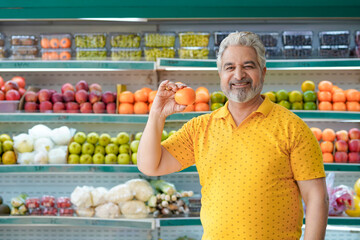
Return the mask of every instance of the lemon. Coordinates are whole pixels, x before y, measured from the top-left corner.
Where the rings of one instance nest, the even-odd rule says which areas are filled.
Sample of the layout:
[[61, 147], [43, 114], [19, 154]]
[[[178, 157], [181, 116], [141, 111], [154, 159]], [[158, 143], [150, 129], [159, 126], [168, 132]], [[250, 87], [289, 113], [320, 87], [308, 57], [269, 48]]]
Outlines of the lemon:
[[277, 90], [276, 95], [277, 101], [278, 103], [284, 100], [287, 101], [288, 101], [289, 96], [287, 91], [283, 89], [278, 91]]
[[273, 92], [267, 92], [262, 95], [268, 96], [271, 101], [276, 103], [276, 94]]
[[278, 103], [278, 104], [288, 109], [291, 109], [291, 103], [285, 100], [283, 100]]
[[354, 187], [354, 188], [356, 195], [358, 195], [360, 198], [360, 178], [355, 182]]
[[211, 106], [211, 111], [213, 111], [219, 108], [224, 106], [224, 104], [222, 103], [212, 103]]
[[352, 207], [354, 209], [347, 209], [345, 212], [348, 216], [353, 217], [360, 217], [360, 197], [358, 196], [353, 196], [354, 204]]
[[211, 101], [211, 103], [225, 103], [225, 100], [226, 98], [223, 92], [219, 91], [215, 91], [217, 92], [213, 92], [210, 97]]
[[291, 109], [294, 110], [303, 110], [303, 103], [301, 102], [295, 102], [293, 103], [292, 104]]
[[291, 91], [289, 94], [289, 102], [293, 103], [298, 102], [302, 102], [303, 98], [302, 93], [300, 91], [294, 90], [295, 91]]
[[303, 82], [301, 86], [302, 91], [305, 92], [310, 90], [311, 91], [315, 91], [315, 83], [313, 81], [307, 80]]

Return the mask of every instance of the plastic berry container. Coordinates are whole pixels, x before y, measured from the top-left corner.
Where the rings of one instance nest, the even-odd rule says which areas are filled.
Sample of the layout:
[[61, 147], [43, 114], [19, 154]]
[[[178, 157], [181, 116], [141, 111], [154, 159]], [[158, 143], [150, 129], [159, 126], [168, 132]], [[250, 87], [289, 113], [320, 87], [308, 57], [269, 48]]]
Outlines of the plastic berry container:
[[257, 33], [260, 39], [263, 43], [265, 47], [276, 47], [278, 45], [279, 33], [275, 32], [271, 32], [267, 33], [265, 32], [264, 32]]
[[284, 53], [284, 57], [287, 58], [301, 59], [302, 58], [310, 58], [312, 55], [313, 50], [311, 46], [285, 46], [283, 51]]
[[10, 49], [10, 59], [19, 60], [29, 60], [34, 59], [37, 57], [38, 53], [38, 48], [34, 46], [12, 46]]
[[283, 43], [284, 46], [312, 46], [313, 32], [311, 31], [284, 31], [282, 35]]
[[208, 59], [209, 51], [210, 50], [206, 47], [181, 47], [179, 50], [179, 58], [186, 59]]
[[233, 32], [214, 32], [214, 46], [216, 47], [220, 46], [221, 42], [231, 33]]
[[40, 208], [36, 208], [32, 209], [29, 209], [29, 215], [36, 216], [41, 216], [42, 214], [42, 209]]
[[38, 198], [28, 198], [25, 200], [25, 204], [28, 209], [35, 209], [40, 207], [40, 199]]
[[41, 34], [40, 37], [40, 44], [41, 48], [46, 49], [54, 49], [63, 48], [68, 49], [66, 48], [71, 48], [72, 42], [72, 40], [71, 35], [66, 33], [67, 34]]
[[145, 47], [174, 47], [175, 45], [176, 34], [173, 32], [148, 32], [144, 33], [144, 41]]
[[112, 48], [111, 51], [110, 55], [112, 60], [125, 60], [140, 61], [142, 56], [142, 52], [141, 48]]
[[2, 33], [0, 33], [0, 47], [3, 47], [5, 44], [5, 35]]
[[61, 197], [57, 198], [57, 202], [56, 200], [57, 206], [59, 208], [70, 208], [72, 205], [69, 197]]
[[180, 47], [208, 47], [210, 34], [209, 32], [181, 32], [180, 34], [179, 32], [179, 37]]
[[349, 46], [350, 42], [350, 31], [322, 31], [324, 32], [319, 32], [319, 37], [320, 45], [325, 46], [336, 46], [345, 45]]
[[265, 47], [265, 54], [266, 58], [273, 59], [279, 58], [283, 55], [282, 54], [281, 48], [275, 47]]
[[144, 50], [145, 60], [148, 61], [156, 61], [157, 58], [174, 58], [175, 56], [175, 49], [171, 47], [172, 48], [145, 48]]
[[360, 31], [356, 31], [355, 34], [355, 44], [358, 46], [360, 46]]
[[42, 195], [41, 201], [41, 205], [48, 208], [53, 207], [55, 207], [55, 197], [53, 196], [48, 195], [44, 195], [43, 197]]
[[106, 44], [106, 41], [107, 37], [106, 33], [78, 33], [74, 34], [74, 39], [75, 47], [78, 48], [105, 48]]
[[44, 207], [46, 208], [42, 208], [42, 215], [47, 216], [57, 216], [58, 212], [58, 209], [53, 207]]
[[70, 208], [63, 208], [59, 209], [59, 215], [62, 216], [73, 216], [74, 214], [74, 209]]
[[89, 48], [85, 49], [81, 48], [77, 48], [76, 51], [76, 59], [79, 60], [106, 60], [107, 58], [107, 49], [105, 48]]
[[350, 55], [350, 50], [348, 46], [344, 45], [339, 45], [341, 46], [320, 46], [319, 51], [319, 53], [320, 57], [329, 58], [348, 58]]
[[139, 48], [141, 43], [141, 35], [138, 33], [110, 33], [110, 43], [111, 47], [118, 48]]
[[70, 49], [42, 49], [41, 52], [41, 56], [42, 60], [71, 60], [72, 54], [72, 50]]
[[38, 40], [36, 36], [34, 35], [12, 35], [10, 38], [10, 44], [13, 46], [36, 46], [38, 42]]

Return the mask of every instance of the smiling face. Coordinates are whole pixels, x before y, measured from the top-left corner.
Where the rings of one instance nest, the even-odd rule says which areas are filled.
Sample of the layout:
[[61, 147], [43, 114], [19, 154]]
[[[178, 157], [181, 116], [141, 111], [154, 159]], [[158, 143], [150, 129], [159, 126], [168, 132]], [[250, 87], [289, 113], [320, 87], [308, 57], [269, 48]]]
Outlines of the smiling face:
[[226, 48], [224, 52], [222, 57], [221, 66], [221, 70], [219, 73], [221, 80], [221, 88], [222, 90], [229, 100], [236, 102], [242, 103], [247, 102], [255, 97], [260, 94], [262, 89], [266, 70], [266, 68], [261, 69], [259, 64], [257, 60], [257, 56], [254, 48], [246, 46], [237, 45], [233, 45]]

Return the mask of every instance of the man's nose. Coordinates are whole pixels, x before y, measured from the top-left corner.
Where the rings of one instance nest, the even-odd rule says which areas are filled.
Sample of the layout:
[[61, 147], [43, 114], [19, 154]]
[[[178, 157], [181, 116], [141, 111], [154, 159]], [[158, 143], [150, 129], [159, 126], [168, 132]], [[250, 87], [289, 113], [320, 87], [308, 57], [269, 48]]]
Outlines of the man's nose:
[[246, 72], [240, 67], [236, 67], [235, 71], [234, 76], [237, 80], [240, 80], [244, 78], [245, 75], [246, 77]]

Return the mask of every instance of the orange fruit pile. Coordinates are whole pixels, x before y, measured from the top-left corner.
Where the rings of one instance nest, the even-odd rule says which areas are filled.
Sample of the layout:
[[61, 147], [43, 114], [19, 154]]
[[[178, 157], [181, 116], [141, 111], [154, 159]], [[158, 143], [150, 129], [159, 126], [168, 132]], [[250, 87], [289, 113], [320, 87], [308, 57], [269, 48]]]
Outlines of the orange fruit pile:
[[209, 111], [210, 109], [209, 105], [210, 95], [208, 89], [205, 87], [198, 87], [195, 92], [192, 88], [185, 88], [180, 90], [176, 92], [175, 96], [175, 100], [178, 104], [187, 105], [187, 106], [183, 112], [204, 111]]
[[157, 92], [147, 87], [145, 87], [139, 90], [138, 90], [133, 93], [130, 91], [125, 91], [120, 93], [118, 97], [119, 104], [118, 111], [119, 114], [147, 114], [149, 111], [152, 103]]
[[336, 136], [335, 131], [329, 128], [325, 129], [322, 131], [318, 128], [314, 127], [310, 128], [313, 133], [318, 141], [320, 142], [320, 147], [322, 152], [323, 158], [323, 162], [326, 163], [330, 163], [334, 162], [334, 158], [333, 154], [334, 148], [334, 141]]
[[319, 110], [325, 110], [330, 111], [328, 110], [341, 111], [360, 111], [360, 92], [355, 89], [349, 89], [345, 91], [337, 86], [332, 84], [332, 82], [328, 81], [321, 81], [318, 85], [319, 90], [318, 95], [319, 104], [318, 106]]

